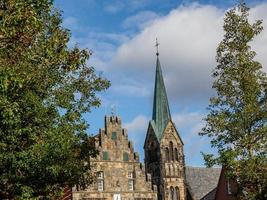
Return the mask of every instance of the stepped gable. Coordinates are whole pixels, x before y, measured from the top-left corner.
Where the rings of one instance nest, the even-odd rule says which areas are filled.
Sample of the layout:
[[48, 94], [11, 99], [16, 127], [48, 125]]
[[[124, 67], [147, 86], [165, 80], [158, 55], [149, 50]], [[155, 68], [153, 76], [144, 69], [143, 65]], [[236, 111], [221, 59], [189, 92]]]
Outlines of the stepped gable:
[[221, 170], [221, 168], [213, 168], [195, 167], [191, 167], [187, 166], [185, 171], [186, 173], [186, 181], [194, 200], [202, 200], [215, 199], [210, 196], [215, 196], [215, 191], [217, 187], [218, 182]]
[[91, 160], [92, 170], [96, 175], [94, 183], [85, 190], [81, 191], [77, 190], [73, 192], [73, 200], [83, 199], [90, 200], [98, 200], [128, 199], [157, 200], [157, 186], [152, 184], [150, 174], [146, 174], [144, 166], [139, 161], [139, 154], [134, 151], [133, 144], [128, 138], [127, 130], [122, 127], [121, 117], [115, 116], [105, 116], [105, 128], [99, 130], [99, 134], [95, 136], [96, 142], [96, 147], [99, 152], [97, 158]]

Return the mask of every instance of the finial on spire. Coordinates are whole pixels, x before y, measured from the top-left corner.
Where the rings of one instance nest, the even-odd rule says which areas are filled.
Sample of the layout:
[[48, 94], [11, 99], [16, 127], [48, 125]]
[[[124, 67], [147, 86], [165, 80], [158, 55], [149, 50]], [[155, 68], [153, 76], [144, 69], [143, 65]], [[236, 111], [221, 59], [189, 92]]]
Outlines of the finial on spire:
[[155, 44], [157, 51], [156, 55], [159, 56], [158, 46], [159, 47], [158, 39], [156, 37], [156, 46]]

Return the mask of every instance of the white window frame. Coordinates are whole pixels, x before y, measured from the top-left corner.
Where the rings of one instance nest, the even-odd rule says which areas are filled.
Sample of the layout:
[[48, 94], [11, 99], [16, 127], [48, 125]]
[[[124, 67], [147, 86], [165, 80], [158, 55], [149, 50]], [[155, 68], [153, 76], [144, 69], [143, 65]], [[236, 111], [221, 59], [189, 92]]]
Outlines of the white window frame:
[[129, 179], [128, 182], [128, 187], [129, 191], [133, 191], [134, 189], [134, 180], [133, 179]]
[[97, 185], [98, 191], [104, 191], [104, 172], [103, 171], [99, 171], [98, 173], [97, 171]]
[[129, 179], [133, 179], [133, 172], [128, 172], [128, 177]]
[[97, 181], [98, 183], [97, 182], [98, 186], [98, 191], [104, 191], [104, 180], [101, 180], [101, 179]]
[[99, 171], [98, 173], [97, 171], [97, 178], [100, 179], [104, 179], [104, 172], [103, 171]]

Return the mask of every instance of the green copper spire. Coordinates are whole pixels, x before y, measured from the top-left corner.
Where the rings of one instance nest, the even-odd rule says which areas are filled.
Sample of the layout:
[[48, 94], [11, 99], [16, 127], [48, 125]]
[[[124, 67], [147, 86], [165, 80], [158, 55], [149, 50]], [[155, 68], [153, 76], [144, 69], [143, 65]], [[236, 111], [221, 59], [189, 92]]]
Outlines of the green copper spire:
[[[157, 49], [156, 74], [155, 79], [154, 98], [153, 111], [152, 122], [155, 130], [154, 130], [159, 141], [162, 137], [163, 132], [171, 118], [168, 101], [165, 87], [162, 72], [160, 63], [158, 50]], [[157, 48], [158, 47], [159, 43], [156, 43]]]

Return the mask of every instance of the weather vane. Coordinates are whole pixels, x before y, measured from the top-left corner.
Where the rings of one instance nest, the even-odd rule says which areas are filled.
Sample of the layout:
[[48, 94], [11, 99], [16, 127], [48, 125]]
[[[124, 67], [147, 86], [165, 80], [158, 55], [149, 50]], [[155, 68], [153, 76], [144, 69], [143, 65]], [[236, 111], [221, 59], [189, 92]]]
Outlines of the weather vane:
[[158, 39], [156, 37], [156, 46], [155, 44], [157, 51], [156, 55], [159, 56], [159, 53], [158, 48], [160, 44], [158, 43]]

